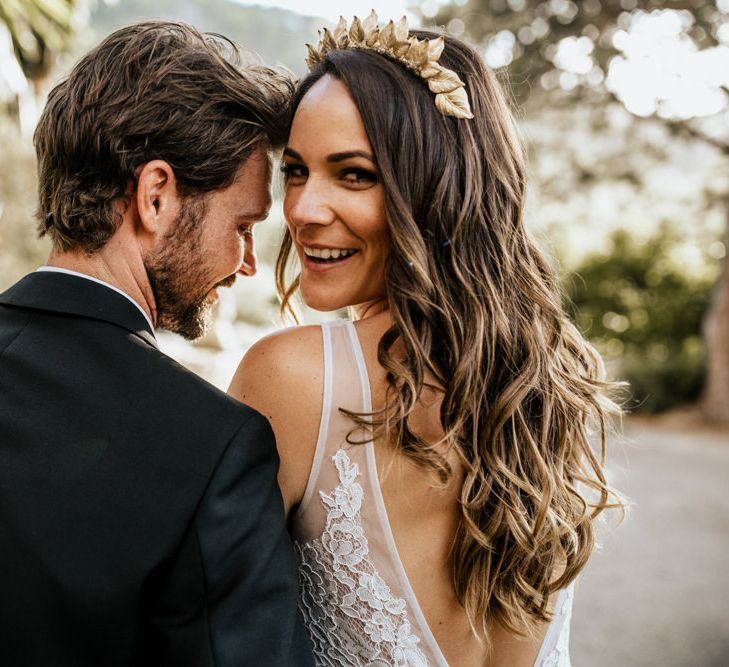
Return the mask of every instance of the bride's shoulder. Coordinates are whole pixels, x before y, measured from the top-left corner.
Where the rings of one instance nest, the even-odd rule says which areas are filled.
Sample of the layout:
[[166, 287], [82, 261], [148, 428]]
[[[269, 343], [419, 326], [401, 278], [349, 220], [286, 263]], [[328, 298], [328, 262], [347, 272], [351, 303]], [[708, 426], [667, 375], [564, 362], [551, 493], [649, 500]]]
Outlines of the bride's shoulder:
[[305, 490], [315, 450], [323, 399], [323, 346], [321, 328], [317, 326], [300, 326], [281, 330], [269, 335], [255, 343], [245, 354], [236, 372], [229, 389], [231, 395], [256, 410], [267, 418], [273, 429], [280, 458], [279, 480], [287, 513], [300, 502]]
[[256, 402], [255, 398], [268, 398], [273, 401], [282, 392], [296, 391], [308, 386], [320, 384], [322, 376], [323, 348], [321, 328], [315, 325], [291, 327], [279, 330], [264, 337], [251, 346], [242, 358], [228, 392], [247, 403]]
[[300, 346], [310, 345], [322, 339], [321, 327], [318, 325], [300, 325], [282, 328], [270, 333], [257, 341], [251, 346], [246, 354], [255, 354], [268, 353], [285, 354], [299, 351]]
[[[319, 366], [323, 357], [323, 348], [321, 328], [317, 325], [304, 325], [284, 328], [271, 333], [254, 343], [244, 355], [242, 363], [257, 364], [262, 364], [273, 368], [286, 367], [289, 374], [307, 366]], [[293, 367], [290, 365], [292, 361], [296, 362]]]

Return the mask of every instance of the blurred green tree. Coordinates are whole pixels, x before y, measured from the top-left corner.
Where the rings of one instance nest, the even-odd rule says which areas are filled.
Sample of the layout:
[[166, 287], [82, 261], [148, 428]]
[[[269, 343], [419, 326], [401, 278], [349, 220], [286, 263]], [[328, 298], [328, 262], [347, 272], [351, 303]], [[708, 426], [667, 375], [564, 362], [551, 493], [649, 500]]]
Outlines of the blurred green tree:
[[[613, 101], [626, 105], [626, 101], [619, 88], [609, 85], [610, 70], [626, 60], [626, 35], [635, 21], [657, 13], [667, 12], [679, 27], [674, 38], [695, 50], [707, 53], [729, 42], [729, 0], [584, 0], [580, 2], [569, 0], [455, 0], [423, 22], [443, 26], [457, 36], [462, 34], [495, 56], [493, 65], [506, 67], [509, 90], [528, 116], [531, 110], [546, 106], [556, 107], [587, 103], [601, 106]], [[706, 378], [701, 397], [701, 407], [708, 420], [729, 423], [729, 265], [725, 259], [703, 327], [708, 360]], [[653, 109], [642, 109], [640, 114], [662, 120], [671, 131], [711, 145], [729, 159], [729, 133], [725, 122], [729, 89], [726, 78], [711, 81], [721, 102], [712, 119], [677, 113], [668, 99], [657, 98]], [[729, 191], [722, 196], [729, 242]], [[571, 52], [573, 63], [566, 63], [565, 51]], [[581, 66], [573, 67], [576, 55]]]
[[47, 76], [52, 63], [52, 54], [65, 48], [68, 40], [73, 31], [74, 0], [0, 0], [0, 23], [5, 25], [9, 33], [15, 55], [26, 77], [33, 82]]
[[670, 259], [672, 249], [681, 243], [671, 228], [665, 226], [645, 243], [636, 243], [634, 237], [623, 229], [611, 234], [609, 248], [603, 253], [591, 254], [584, 258], [575, 273], [565, 277], [566, 304], [574, 319], [600, 349], [609, 365], [617, 362], [625, 379], [630, 383], [630, 389], [636, 403], [630, 407], [638, 411], [655, 412], [698, 400], [704, 383], [706, 370], [703, 345], [697, 334], [709, 308], [713, 278], [709, 275], [690, 275], [676, 262]]

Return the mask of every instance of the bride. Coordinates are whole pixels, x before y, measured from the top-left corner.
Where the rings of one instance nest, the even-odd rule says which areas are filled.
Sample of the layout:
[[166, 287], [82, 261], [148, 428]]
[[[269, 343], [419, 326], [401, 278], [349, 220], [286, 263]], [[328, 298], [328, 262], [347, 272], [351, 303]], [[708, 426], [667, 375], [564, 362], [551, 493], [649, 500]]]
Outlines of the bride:
[[588, 442], [588, 428], [595, 423], [604, 455], [605, 421], [617, 408], [609, 399], [600, 358], [564, 315], [547, 262], [526, 234], [522, 221], [525, 170], [522, 149], [502, 91], [475, 51], [458, 40], [423, 31], [408, 31], [404, 21], [380, 29], [375, 15], [347, 26], [344, 21], [309, 51], [310, 74], [299, 84], [292, 127], [284, 154], [286, 235], [276, 268], [284, 308], [298, 291], [308, 306], [324, 312], [349, 308], [350, 319], [287, 329], [260, 341], [244, 356], [229, 392], [269, 417], [281, 452], [280, 482], [300, 562], [301, 606], [320, 665], [421, 665], [494, 666], [569, 665], [568, 640], [574, 582], [594, 549], [594, 517], [620, 501], [607, 486], [603, 471]]

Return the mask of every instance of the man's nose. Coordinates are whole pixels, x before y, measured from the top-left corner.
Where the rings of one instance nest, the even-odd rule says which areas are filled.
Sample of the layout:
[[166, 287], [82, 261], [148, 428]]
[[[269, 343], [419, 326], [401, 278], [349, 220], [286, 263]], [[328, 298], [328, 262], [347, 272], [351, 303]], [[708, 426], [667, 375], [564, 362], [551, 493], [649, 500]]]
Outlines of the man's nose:
[[238, 271], [239, 274], [250, 277], [256, 274], [257, 268], [257, 259], [255, 251], [255, 248], [252, 236], [246, 240], [244, 255], [241, 266]]

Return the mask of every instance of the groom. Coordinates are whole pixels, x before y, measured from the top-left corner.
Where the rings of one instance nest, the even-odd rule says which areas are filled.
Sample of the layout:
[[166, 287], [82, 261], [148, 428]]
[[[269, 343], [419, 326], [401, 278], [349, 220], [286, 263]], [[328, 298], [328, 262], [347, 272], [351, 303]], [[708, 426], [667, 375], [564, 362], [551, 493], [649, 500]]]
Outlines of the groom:
[[40, 231], [54, 243], [48, 264], [0, 295], [0, 662], [5, 665], [199, 667], [312, 665], [308, 640], [298, 615], [295, 564], [276, 480], [278, 463], [272, 432], [264, 417], [213, 388], [158, 351], [154, 330], [159, 325], [193, 340], [203, 333], [218, 290], [256, 271], [251, 228], [268, 214], [270, 169], [267, 150], [283, 139], [291, 82], [266, 68], [236, 69], [234, 47], [219, 37], [203, 36], [187, 25], [155, 22], [122, 28], [89, 53], [51, 93], [35, 134], [38, 162]]

